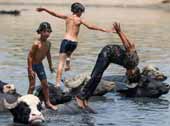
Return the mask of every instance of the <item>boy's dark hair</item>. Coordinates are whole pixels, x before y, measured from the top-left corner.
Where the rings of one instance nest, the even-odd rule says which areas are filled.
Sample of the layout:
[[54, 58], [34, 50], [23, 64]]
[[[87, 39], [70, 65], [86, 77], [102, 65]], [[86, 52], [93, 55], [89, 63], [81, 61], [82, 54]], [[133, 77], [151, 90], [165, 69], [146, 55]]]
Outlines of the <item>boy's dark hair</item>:
[[49, 30], [47, 31], [52, 32], [51, 25], [47, 22], [42, 22], [39, 26], [37, 30], [38, 35], [41, 31]]
[[74, 13], [84, 12], [85, 11], [85, 7], [80, 3], [76, 2], [75, 4], [74, 2], [71, 6], [71, 11]]
[[[139, 68], [138, 67], [134, 68], [135, 72], [132, 74], [134, 75], [127, 76], [127, 78], [129, 82], [130, 83], [134, 83], [139, 82], [139, 81], [141, 77], [141, 73]], [[126, 75], [127, 75], [127, 74], [126, 73]]]

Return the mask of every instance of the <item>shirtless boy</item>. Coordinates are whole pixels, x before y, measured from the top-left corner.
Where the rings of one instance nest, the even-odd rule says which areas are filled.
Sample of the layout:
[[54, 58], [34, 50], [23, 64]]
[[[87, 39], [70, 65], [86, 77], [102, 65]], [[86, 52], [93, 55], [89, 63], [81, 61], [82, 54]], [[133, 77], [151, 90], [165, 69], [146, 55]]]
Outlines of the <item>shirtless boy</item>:
[[57, 108], [57, 106], [55, 106], [50, 103], [49, 96], [48, 84], [46, 75], [42, 61], [46, 56], [49, 64], [50, 71], [53, 72], [52, 62], [51, 57], [50, 49], [51, 47], [51, 43], [47, 40], [50, 35], [50, 34], [52, 31], [50, 24], [47, 22], [42, 22], [39, 27], [37, 31], [37, 32], [40, 36], [34, 43], [32, 46], [32, 47], [29, 52], [27, 61], [28, 63], [28, 71], [29, 85], [28, 94], [32, 94], [34, 90], [35, 86], [36, 76], [36, 74], [41, 82], [42, 87], [44, 96], [45, 98], [45, 103], [46, 107], [52, 109], [52, 110], [56, 110]]
[[72, 14], [70, 15], [66, 15], [57, 13], [44, 8], [37, 8], [37, 11], [42, 12], [40, 11], [44, 11], [55, 17], [59, 18], [64, 20], [66, 24], [66, 32], [63, 40], [61, 43], [59, 57], [59, 62], [57, 71], [56, 86], [57, 87], [61, 86], [60, 85], [62, 74], [62, 70], [64, 66], [65, 62], [66, 64], [65, 71], [70, 70], [70, 61], [71, 55], [76, 48], [77, 47], [78, 35], [80, 27], [82, 24], [89, 29], [94, 30], [96, 30], [104, 32], [113, 32], [113, 30], [107, 30], [103, 28], [98, 27], [98, 26], [87, 23], [84, 19], [80, 18], [82, 14], [85, 10], [85, 8], [81, 3], [77, 3], [77, 2], [72, 4], [71, 9]]

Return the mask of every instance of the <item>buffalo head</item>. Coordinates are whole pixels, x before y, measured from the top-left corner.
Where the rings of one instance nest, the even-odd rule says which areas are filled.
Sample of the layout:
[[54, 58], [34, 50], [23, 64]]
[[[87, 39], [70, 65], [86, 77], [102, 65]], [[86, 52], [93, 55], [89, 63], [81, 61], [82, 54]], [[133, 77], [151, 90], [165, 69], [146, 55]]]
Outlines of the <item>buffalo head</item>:
[[142, 71], [142, 75], [143, 75], [150, 78], [155, 79], [153, 80], [163, 81], [167, 79], [167, 76], [163, 75], [165, 74], [163, 73], [159, 70], [160, 69], [152, 65], [148, 65], [144, 67]]
[[42, 107], [40, 101], [36, 96], [29, 94], [30, 95], [26, 95], [18, 98], [16, 102], [12, 103], [8, 103], [5, 99], [4, 102], [4, 106], [12, 113], [14, 122], [27, 124], [31, 124], [32, 125], [40, 123], [44, 121], [44, 118], [41, 112]]
[[12, 94], [16, 92], [16, 88], [15, 88], [14, 84], [7, 83], [0, 81], [0, 92], [3, 93], [7, 93]]
[[[153, 79], [142, 77], [138, 83], [133, 85], [135, 85], [135, 87], [131, 88], [128, 87], [127, 84], [124, 83], [124, 87], [127, 87], [125, 88], [119, 88], [117, 91], [124, 95], [128, 97], [148, 97], [155, 98], [159, 97], [164, 94], [168, 93], [170, 88], [168, 84], [164, 83], [163, 83], [160, 81], [155, 80]], [[118, 88], [120, 85], [120, 83], [116, 84], [119, 85]]]
[[141, 73], [141, 76], [138, 82], [135, 83], [125, 84], [125, 87], [128, 87], [123, 89], [123, 90], [119, 88], [118, 92], [120, 92], [126, 95], [126, 96], [133, 97], [149, 97], [156, 98], [160, 96], [169, 92], [170, 88], [170, 87], [167, 83], [162, 82], [168, 78], [157, 68], [151, 65], [147, 65], [149, 66], [144, 67]]

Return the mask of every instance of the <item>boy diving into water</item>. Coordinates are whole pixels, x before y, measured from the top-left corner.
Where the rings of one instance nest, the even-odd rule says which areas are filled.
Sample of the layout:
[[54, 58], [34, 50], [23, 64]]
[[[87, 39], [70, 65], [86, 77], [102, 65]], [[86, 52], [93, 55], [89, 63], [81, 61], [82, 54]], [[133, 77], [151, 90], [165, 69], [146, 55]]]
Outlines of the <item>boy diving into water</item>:
[[138, 82], [138, 81], [140, 77], [140, 71], [138, 67], [137, 66], [139, 62], [139, 58], [136, 51], [134, 43], [130, 41], [121, 29], [120, 25], [117, 23], [116, 22], [113, 26], [121, 40], [123, 45], [107, 45], [103, 48], [99, 54], [95, 65], [91, 74], [91, 78], [80, 93], [76, 96], [76, 100], [79, 107], [84, 108], [88, 107], [88, 100], [92, 95], [100, 81], [105, 70], [106, 70], [110, 63], [114, 63], [124, 67], [126, 70], [127, 78], [131, 84], [133, 82]]

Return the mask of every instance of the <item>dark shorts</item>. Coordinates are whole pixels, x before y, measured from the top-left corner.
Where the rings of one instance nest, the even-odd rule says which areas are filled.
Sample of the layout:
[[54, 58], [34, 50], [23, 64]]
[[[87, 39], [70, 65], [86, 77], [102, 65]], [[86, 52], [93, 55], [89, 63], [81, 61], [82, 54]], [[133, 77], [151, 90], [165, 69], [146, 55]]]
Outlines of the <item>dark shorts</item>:
[[46, 79], [47, 79], [46, 75], [43, 64], [42, 63], [40, 64], [33, 64], [32, 66], [34, 73], [35, 71], [40, 81]]
[[63, 40], [62, 41], [60, 48], [60, 53], [71, 53], [75, 50], [77, 46], [77, 42], [65, 39]]

